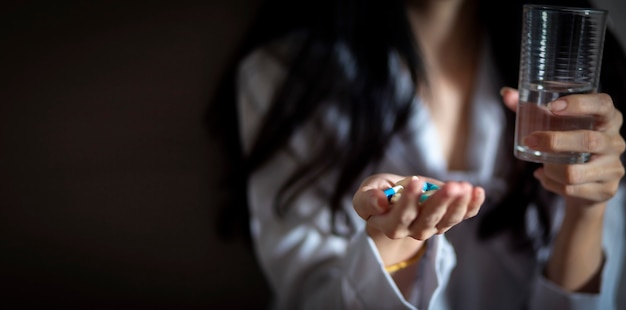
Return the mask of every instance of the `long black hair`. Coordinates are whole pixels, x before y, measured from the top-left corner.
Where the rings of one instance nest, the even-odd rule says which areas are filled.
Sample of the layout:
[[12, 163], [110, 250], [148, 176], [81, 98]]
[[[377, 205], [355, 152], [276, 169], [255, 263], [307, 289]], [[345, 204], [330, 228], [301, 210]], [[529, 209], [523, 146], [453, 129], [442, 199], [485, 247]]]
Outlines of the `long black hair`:
[[[249, 175], [264, 164], [286, 144], [294, 131], [317, 112], [331, 104], [341, 112], [349, 116], [350, 126], [347, 136], [339, 137], [333, 132], [322, 132], [326, 143], [309, 161], [303, 164], [282, 187], [274, 211], [280, 215], [287, 211], [290, 201], [306, 186], [331, 169], [340, 171], [329, 201], [334, 214], [342, 211], [341, 200], [359, 183], [358, 179], [369, 164], [380, 160], [389, 138], [406, 125], [412, 98], [397, 90], [396, 83], [399, 67], [393, 64], [390, 54], [395, 53], [401, 56], [416, 85], [424, 81], [424, 69], [419, 49], [409, 25], [403, 0], [324, 0], [299, 2], [280, 0], [269, 0], [263, 4], [222, 79], [209, 110], [209, 128], [221, 137], [230, 168], [221, 183], [223, 192], [239, 188], [232, 196], [232, 201], [222, 206], [218, 224], [220, 235], [228, 236], [241, 231], [248, 241], [248, 222], [247, 197], [241, 192]], [[240, 144], [235, 100], [236, 92], [235, 79], [237, 64], [256, 48], [294, 33], [305, 34], [300, 47], [289, 61], [290, 65], [285, 83], [279, 90], [258, 134], [250, 153], [244, 157]], [[480, 20], [491, 38], [499, 38], [491, 46], [496, 65], [505, 85], [517, 86], [522, 1], [497, 1], [489, 3], [490, 8], [482, 7], [486, 1], [479, 1]], [[515, 160], [512, 189], [499, 204], [507, 208], [495, 208], [483, 217], [479, 233], [482, 238], [488, 238], [508, 229], [523, 235], [525, 209], [533, 202], [540, 206], [540, 218], [547, 227], [547, 217], [538, 198], [541, 187], [531, 174], [539, 165]], [[626, 103], [626, 63], [623, 52], [614, 35], [607, 31], [600, 89], [610, 94], [622, 112]], [[573, 6], [592, 6], [588, 1], [535, 1], [534, 3], [557, 4]], [[507, 135], [513, 137], [514, 113], [507, 111]]]

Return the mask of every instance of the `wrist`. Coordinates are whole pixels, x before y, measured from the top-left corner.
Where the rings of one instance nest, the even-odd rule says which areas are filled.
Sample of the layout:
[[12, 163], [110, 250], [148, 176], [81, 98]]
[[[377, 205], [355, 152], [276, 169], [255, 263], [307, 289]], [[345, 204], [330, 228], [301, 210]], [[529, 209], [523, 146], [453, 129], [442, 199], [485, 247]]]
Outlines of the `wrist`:
[[606, 208], [606, 202], [590, 204], [582, 207], [580, 205], [566, 201], [565, 216], [564, 221], [577, 222], [601, 222], [603, 221]]
[[415, 257], [422, 247], [425, 246], [425, 241], [418, 240], [411, 237], [406, 237], [395, 239], [390, 238], [381, 231], [366, 224], [366, 229], [367, 233], [374, 242], [385, 266], [387, 266], [403, 262]]
[[427, 241], [424, 241], [420, 248], [419, 249], [413, 256], [408, 259], [399, 262], [394, 264], [389, 265], [385, 265], [385, 270], [390, 274], [408, 267], [419, 262], [425, 253], [427, 249]]

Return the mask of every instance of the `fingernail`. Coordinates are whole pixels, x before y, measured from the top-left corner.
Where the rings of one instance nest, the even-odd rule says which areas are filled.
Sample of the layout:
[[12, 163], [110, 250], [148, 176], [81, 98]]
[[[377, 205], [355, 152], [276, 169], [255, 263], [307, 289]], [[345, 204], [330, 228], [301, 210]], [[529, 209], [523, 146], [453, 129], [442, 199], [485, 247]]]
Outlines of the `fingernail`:
[[504, 86], [506, 87], [502, 87], [499, 92], [500, 96], [504, 96], [505, 92], [507, 91], [508, 87]]
[[567, 103], [563, 100], [558, 100], [556, 101], [550, 102], [548, 105], [548, 109], [552, 111], [561, 111], [566, 109]]

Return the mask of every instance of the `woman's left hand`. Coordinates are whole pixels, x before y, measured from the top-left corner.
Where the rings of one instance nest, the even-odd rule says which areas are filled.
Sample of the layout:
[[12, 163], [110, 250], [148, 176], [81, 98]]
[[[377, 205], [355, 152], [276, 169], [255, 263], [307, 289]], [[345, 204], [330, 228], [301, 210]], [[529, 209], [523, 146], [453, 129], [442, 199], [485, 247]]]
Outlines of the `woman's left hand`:
[[[623, 114], [615, 108], [611, 97], [603, 92], [595, 94], [578, 94], [565, 96], [550, 104], [550, 110], [555, 114], [565, 116], [590, 115], [594, 117], [595, 121], [594, 130], [558, 131], [549, 131], [537, 132], [527, 136], [525, 141], [534, 149], [541, 151], [558, 152], [587, 152], [592, 154], [589, 162], [582, 164], [562, 164], [544, 163], [542, 168], [535, 170], [534, 175], [541, 183], [544, 188], [565, 197], [568, 207], [589, 207], [604, 203], [616, 194], [621, 179], [626, 172], [620, 158], [626, 147], [625, 139], [620, 134], [620, 129], [623, 123]], [[518, 92], [511, 88], [504, 88], [501, 92], [505, 104], [514, 111], [518, 103]]]

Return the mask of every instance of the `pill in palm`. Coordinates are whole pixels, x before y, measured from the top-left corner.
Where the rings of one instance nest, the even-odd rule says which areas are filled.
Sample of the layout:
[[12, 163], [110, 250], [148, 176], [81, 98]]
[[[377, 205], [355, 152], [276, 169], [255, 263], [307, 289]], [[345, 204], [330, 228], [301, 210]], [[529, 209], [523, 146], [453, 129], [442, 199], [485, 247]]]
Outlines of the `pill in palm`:
[[[389, 188], [384, 191], [388, 199], [392, 204], [398, 201], [404, 188], [401, 184], [393, 187]], [[423, 202], [438, 190], [439, 188], [437, 185], [427, 182], [422, 186], [422, 194], [420, 198], [420, 203]]]

